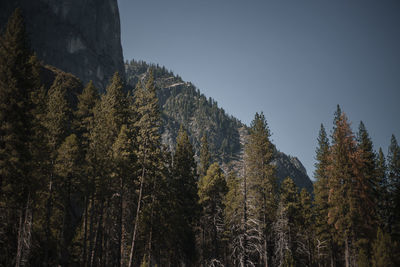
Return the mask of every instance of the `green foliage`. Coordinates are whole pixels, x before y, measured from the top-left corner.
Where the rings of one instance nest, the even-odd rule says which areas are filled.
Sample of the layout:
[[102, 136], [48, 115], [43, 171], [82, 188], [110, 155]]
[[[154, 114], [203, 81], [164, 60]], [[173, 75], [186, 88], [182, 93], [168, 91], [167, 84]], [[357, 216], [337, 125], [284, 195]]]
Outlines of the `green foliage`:
[[357, 262], [357, 266], [362, 267], [367, 267], [371, 266], [368, 258], [368, 255], [367, 255], [365, 250], [364, 249], [360, 249], [359, 254], [358, 252]]
[[199, 214], [199, 208], [197, 190], [197, 177], [196, 164], [194, 160], [194, 152], [186, 131], [181, 127], [178, 134], [176, 149], [173, 160], [172, 174], [173, 176], [172, 180], [175, 197], [175, 201], [173, 209], [174, 215], [173, 213], [174, 222], [176, 226], [175, 231], [176, 236], [179, 237], [176, 243], [178, 254], [189, 262], [194, 262], [195, 258], [195, 235], [194, 230], [198, 220]]
[[267, 256], [263, 256], [268, 253], [265, 243], [266, 244], [271, 237], [271, 226], [274, 220], [274, 214], [276, 213], [277, 197], [277, 183], [275, 173], [275, 167], [272, 163], [274, 151], [274, 147], [270, 141], [270, 131], [263, 113], [260, 114], [256, 113], [254, 119], [251, 124], [250, 135], [245, 148], [246, 186], [248, 189], [248, 194], [252, 196], [246, 200], [248, 209], [248, 230], [255, 236], [250, 238], [255, 242], [249, 246], [258, 247], [259, 255], [251, 255], [255, 260], [258, 258], [262, 260], [267, 264]]
[[394, 135], [392, 135], [391, 140], [389, 147], [387, 156], [388, 166], [388, 188], [390, 212], [389, 217], [389, 223], [390, 231], [393, 236], [395, 241], [400, 242], [400, 215], [398, 211], [400, 210], [400, 148]]
[[372, 266], [377, 267], [379, 267], [388, 266], [388, 267], [396, 265], [394, 260], [393, 259], [394, 256], [398, 256], [398, 252], [396, 252], [396, 244], [393, 243], [389, 234], [384, 232], [379, 228], [377, 232], [377, 236], [375, 242], [373, 243], [372, 258]]
[[35, 142], [40, 130], [39, 116], [39, 109], [40, 100], [35, 97], [39, 90], [39, 71], [37, 61], [29, 47], [21, 11], [17, 9], [10, 18], [0, 38], [0, 215], [0, 239], [2, 243], [2, 248], [0, 254], [0, 266], [17, 265], [29, 259], [29, 248], [31, 244], [31, 233], [33, 202], [36, 198], [36, 194], [39, 187], [40, 176], [36, 176], [36, 166], [38, 162], [31, 157], [37, 156]]
[[208, 136], [204, 135], [201, 140], [200, 155], [199, 173], [200, 177], [205, 176], [208, 169], [210, 165], [211, 157], [211, 156], [209, 152], [209, 147], [207, 137]]
[[205, 262], [208, 262], [213, 260], [217, 260], [221, 261], [223, 258], [223, 251], [222, 244], [224, 229], [224, 208], [225, 210], [224, 202], [225, 196], [228, 190], [224, 175], [218, 163], [214, 163], [208, 168], [206, 176], [201, 177], [198, 183], [198, 189], [199, 203], [202, 208], [202, 212], [200, 220], [202, 231], [201, 237], [202, 257]]

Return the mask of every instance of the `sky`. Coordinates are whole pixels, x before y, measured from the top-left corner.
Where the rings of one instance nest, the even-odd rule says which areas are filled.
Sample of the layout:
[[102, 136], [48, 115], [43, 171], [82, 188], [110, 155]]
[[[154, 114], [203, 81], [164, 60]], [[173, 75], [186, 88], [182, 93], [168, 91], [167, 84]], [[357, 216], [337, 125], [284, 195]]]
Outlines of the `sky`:
[[118, 0], [120, 12], [122, 47], [125, 60], [141, 60], [162, 65], [196, 86], [204, 94], [215, 99], [226, 112], [249, 125], [256, 112], [263, 112], [271, 129], [273, 142], [281, 152], [298, 157], [305, 167], [309, 176], [313, 177], [318, 132], [322, 122], [330, 135], [333, 124], [333, 115], [338, 103], [352, 122], [353, 132], [357, 131], [361, 119], [364, 123], [373, 141], [375, 149], [381, 147], [386, 155], [392, 133], [400, 140], [400, 1], [352, 0], [323, 1], [319, 0], [163, 0]]

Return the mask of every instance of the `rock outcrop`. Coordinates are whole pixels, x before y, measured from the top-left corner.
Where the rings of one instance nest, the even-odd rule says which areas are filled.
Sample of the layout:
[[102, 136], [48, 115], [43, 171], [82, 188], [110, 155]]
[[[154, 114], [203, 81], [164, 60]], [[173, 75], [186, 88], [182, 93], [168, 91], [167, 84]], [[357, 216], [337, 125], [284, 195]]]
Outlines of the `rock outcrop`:
[[120, 36], [120, 20], [117, 0], [64, 0], [60, 1], [50, 0], [1, 0], [0, 5], [0, 28], [3, 29], [11, 13], [18, 7], [22, 9], [32, 47], [39, 58], [45, 63], [56, 67], [66, 72], [70, 72], [80, 78], [85, 85], [91, 79], [100, 90], [104, 90], [114, 72], [118, 71], [124, 76], [123, 57]]

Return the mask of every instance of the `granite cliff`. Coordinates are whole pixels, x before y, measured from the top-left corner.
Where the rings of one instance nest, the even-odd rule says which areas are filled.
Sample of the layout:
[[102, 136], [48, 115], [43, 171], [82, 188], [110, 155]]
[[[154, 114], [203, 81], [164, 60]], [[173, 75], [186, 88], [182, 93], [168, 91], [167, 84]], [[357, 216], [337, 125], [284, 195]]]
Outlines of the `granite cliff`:
[[117, 0], [65, 0], [61, 1], [49, 0], [1, 0], [0, 5], [0, 28], [3, 29], [11, 13], [18, 7], [22, 9], [32, 47], [41, 61], [75, 75], [85, 84], [91, 79], [99, 89], [103, 91], [115, 71], [119, 71], [124, 76], [123, 58], [120, 37], [120, 25], [118, 5]]

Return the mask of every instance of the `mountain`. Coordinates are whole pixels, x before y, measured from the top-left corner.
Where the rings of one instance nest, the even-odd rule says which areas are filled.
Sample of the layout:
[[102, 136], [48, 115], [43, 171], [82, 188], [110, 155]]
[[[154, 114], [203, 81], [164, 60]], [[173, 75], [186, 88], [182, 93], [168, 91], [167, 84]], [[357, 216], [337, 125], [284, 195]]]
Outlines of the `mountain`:
[[[114, 72], [118, 71], [122, 76], [126, 75], [127, 84], [134, 87], [138, 80], [144, 78], [150, 65], [144, 62], [131, 61], [124, 66], [121, 46], [119, 13], [117, 0], [65, 0], [61, 1], [47, 0], [6, 0], [0, 2], [0, 28], [3, 29], [10, 14], [19, 6], [23, 11], [32, 48], [46, 65], [51, 65], [57, 68], [46, 67], [44, 72], [49, 74], [45, 80], [53, 81], [50, 77], [60, 70], [71, 73], [77, 77], [85, 84], [91, 80], [103, 92]], [[163, 121], [162, 136], [163, 143], [173, 150], [180, 125], [187, 129], [198, 158], [201, 138], [204, 134], [208, 135], [210, 150], [214, 161], [220, 162], [225, 171], [234, 170], [240, 170], [243, 154], [243, 149], [248, 133], [248, 127], [234, 117], [227, 114], [212, 98], [208, 98], [203, 94], [192, 83], [184, 81], [177, 75], [158, 65], [152, 65], [156, 79], [156, 83]], [[282, 180], [288, 176], [292, 177], [298, 186], [312, 190], [312, 184], [299, 160], [276, 150], [275, 157], [278, 177]]]
[[0, 28], [3, 29], [11, 13], [18, 7], [22, 9], [32, 47], [37, 54], [39, 59], [66, 72], [70, 72], [82, 80], [84, 84], [92, 80], [96, 86], [103, 91], [115, 71], [119, 71], [122, 76], [124, 74], [123, 59], [120, 35], [120, 24], [117, 0], [65, 0], [61, 1], [47, 0], [1, 0], [0, 5]]
[[[126, 78], [128, 84], [133, 88], [139, 80], [144, 80], [150, 67], [153, 69], [162, 116], [163, 121], [162, 136], [163, 143], [169, 146], [170, 150], [174, 150], [176, 137], [181, 124], [188, 131], [190, 139], [195, 149], [197, 160], [200, 152], [200, 141], [202, 136], [206, 134], [209, 141], [210, 151], [212, 155], [212, 160], [220, 163], [225, 171], [234, 170], [240, 172], [243, 155], [243, 148], [249, 133], [247, 126], [234, 117], [226, 113], [223, 108], [219, 107], [216, 101], [207, 97], [198, 90], [192, 83], [183, 81], [181, 77], [161, 66], [140, 61], [135, 61], [125, 62]], [[298, 187], [305, 188], [311, 192], [313, 187], [305, 169], [301, 162], [295, 157], [289, 156], [279, 151], [275, 147], [275, 158], [273, 162], [276, 166], [276, 172], [280, 182], [288, 176], [293, 179]]]

